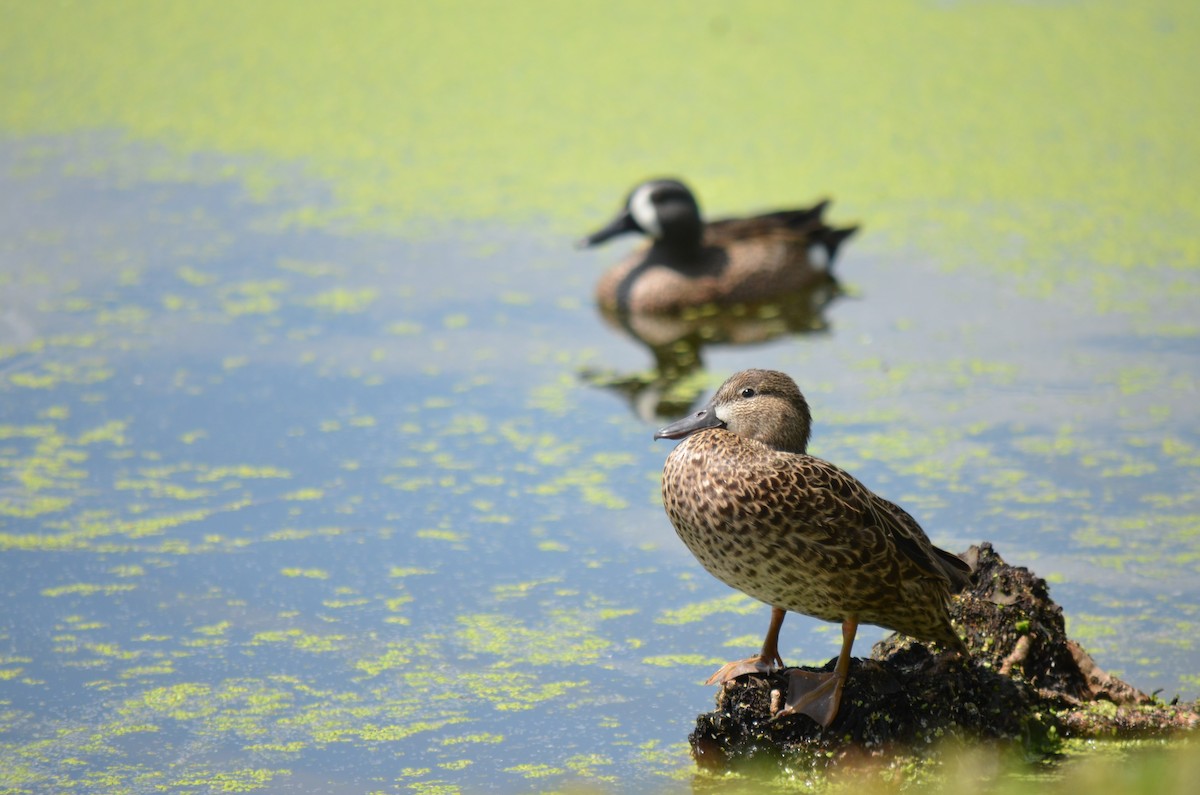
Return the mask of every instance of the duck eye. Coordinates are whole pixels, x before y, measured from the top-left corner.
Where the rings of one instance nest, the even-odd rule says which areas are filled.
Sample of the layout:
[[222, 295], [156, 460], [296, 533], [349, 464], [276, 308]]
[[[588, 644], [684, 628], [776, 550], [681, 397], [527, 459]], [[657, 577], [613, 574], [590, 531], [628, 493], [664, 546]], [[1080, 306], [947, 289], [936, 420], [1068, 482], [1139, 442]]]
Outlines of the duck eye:
[[740, 394], [744, 398], [750, 398], [755, 396], [756, 392], [753, 388], [747, 387], [742, 390]]

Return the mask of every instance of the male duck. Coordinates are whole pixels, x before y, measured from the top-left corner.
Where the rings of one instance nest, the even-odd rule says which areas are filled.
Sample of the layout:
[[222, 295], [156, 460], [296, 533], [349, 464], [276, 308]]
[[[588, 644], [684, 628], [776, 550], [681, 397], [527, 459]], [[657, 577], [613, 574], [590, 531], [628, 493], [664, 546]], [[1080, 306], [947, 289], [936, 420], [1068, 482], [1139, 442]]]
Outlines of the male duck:
[[826, 673], [792, 671], [783, 714], [803, 713], [827, 728], [836, 716], [849, 667], [852, 645], [859, 623], [875, 624], [966, 654], [966, 648], [949, 621], [947, 598], [968, 585], [971, 568], [958, 557], [933, 545], [915, 520], [899, 506], [875, 494], [839, 467], [805, 453], [811, 426], [810, 408], [793, 380], [782, 372], [755, 369], [739, 372], [727, 380], [705, 408], [656, 432], [655, 438], [684, 439], [667, 457], [661, 485], [665, 509], [681, 539], [706, 569], [722, 581], [772, 606], [771, 623], [759, 655], [725, 665], [708, 680], [711, 685], [751, 672], [767, 672], [783, 664], [778, 651], [778, 635], [787, 610], [842, 624], [843, 643], [834, 671]]
[[652, 243], [604, 273], [596, 288], [597, 301], [603, 309], [637, 313], [674, 313], [692, 306], [767, 302], [832, 280], [832, 266], [840, 244], [857, 230], [857, 226], [838, 229], [827, 226], [821, 216], [829, 201], [823, 201], [808, 209], [784, 210], [756, 216], [703, 222], [695, 196], [684, 183], [673, 179], [657, 179], [640, 184], [630, 193], [621, 212], [608, 225], [578, 242], [579, 247], [590, 247], [627, 232], [640, 232], [652, 238]]

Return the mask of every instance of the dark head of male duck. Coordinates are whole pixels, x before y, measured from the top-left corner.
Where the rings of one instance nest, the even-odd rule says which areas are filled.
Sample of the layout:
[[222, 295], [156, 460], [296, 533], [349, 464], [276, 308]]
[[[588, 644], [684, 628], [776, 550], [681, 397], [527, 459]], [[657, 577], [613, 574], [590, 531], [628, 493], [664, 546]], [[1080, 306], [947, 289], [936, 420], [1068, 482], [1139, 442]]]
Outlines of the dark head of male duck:
[[680, 181], [672, 179], [659, 179], [643, 183], [634, 188], [627, 197], [622, 210], [607, 225], [579, 241], [577, 245], [582, 248], [595, 246], [620, 235], [636, 232], [643, 234], [674, 250], [683, 251], [698, 251], [703, 237], [704, 227], [698, 202], [689, 188]]

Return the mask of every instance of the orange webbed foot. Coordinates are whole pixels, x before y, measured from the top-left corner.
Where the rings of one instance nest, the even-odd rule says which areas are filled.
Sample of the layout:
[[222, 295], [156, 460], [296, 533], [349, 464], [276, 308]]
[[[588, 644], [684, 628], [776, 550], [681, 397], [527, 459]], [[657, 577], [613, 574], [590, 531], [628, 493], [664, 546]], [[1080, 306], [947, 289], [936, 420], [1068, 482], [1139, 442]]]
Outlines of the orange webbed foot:
[[796, 714], [805, 714], [825, 728], [829, 727], [838, 713], [844, 683], [844, 679], [836, 672], [819, 673], [801, 670], [791, 670], [789, 674], [789, 684], [784, 708], [773, 717], [778, 718]]
[[727, 663], [712, 675], [705, 683], [710, 685], [724, 683], [744, 674], [755, 673], [766, 675], [782, 667], [782, 660], [777, 657], [773, 658], [768, 658], [760, 654], [746, 659]]

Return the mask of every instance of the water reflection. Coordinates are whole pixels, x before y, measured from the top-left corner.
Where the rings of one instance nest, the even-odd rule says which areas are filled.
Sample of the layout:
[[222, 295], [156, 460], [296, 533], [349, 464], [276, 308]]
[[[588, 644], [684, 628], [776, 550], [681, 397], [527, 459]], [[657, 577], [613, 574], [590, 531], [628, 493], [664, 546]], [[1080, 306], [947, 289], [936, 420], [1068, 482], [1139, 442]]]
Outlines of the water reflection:
[[626, 373], [594, 368], [584, 368], [580, 374], [584, 381], [622, 396], [636, 415], [647, 423], [670, 419], [687, 412], [711, 385], [699, 376], [704, 370], [704, 350], [712, 346], [753, 346], [788, 335], [812, 335], [827, 333], [830, 327], [825, 310], [844, 294], [836, 278], [827, 274], [817, 283], [770, 303], [736, 305], [727, 307], [710, 305], [672, 315], [625, 312], [601, 305], [598, 310], [606, 324], [630, 337], [647, 348], [653, 360], [652, 370]]

